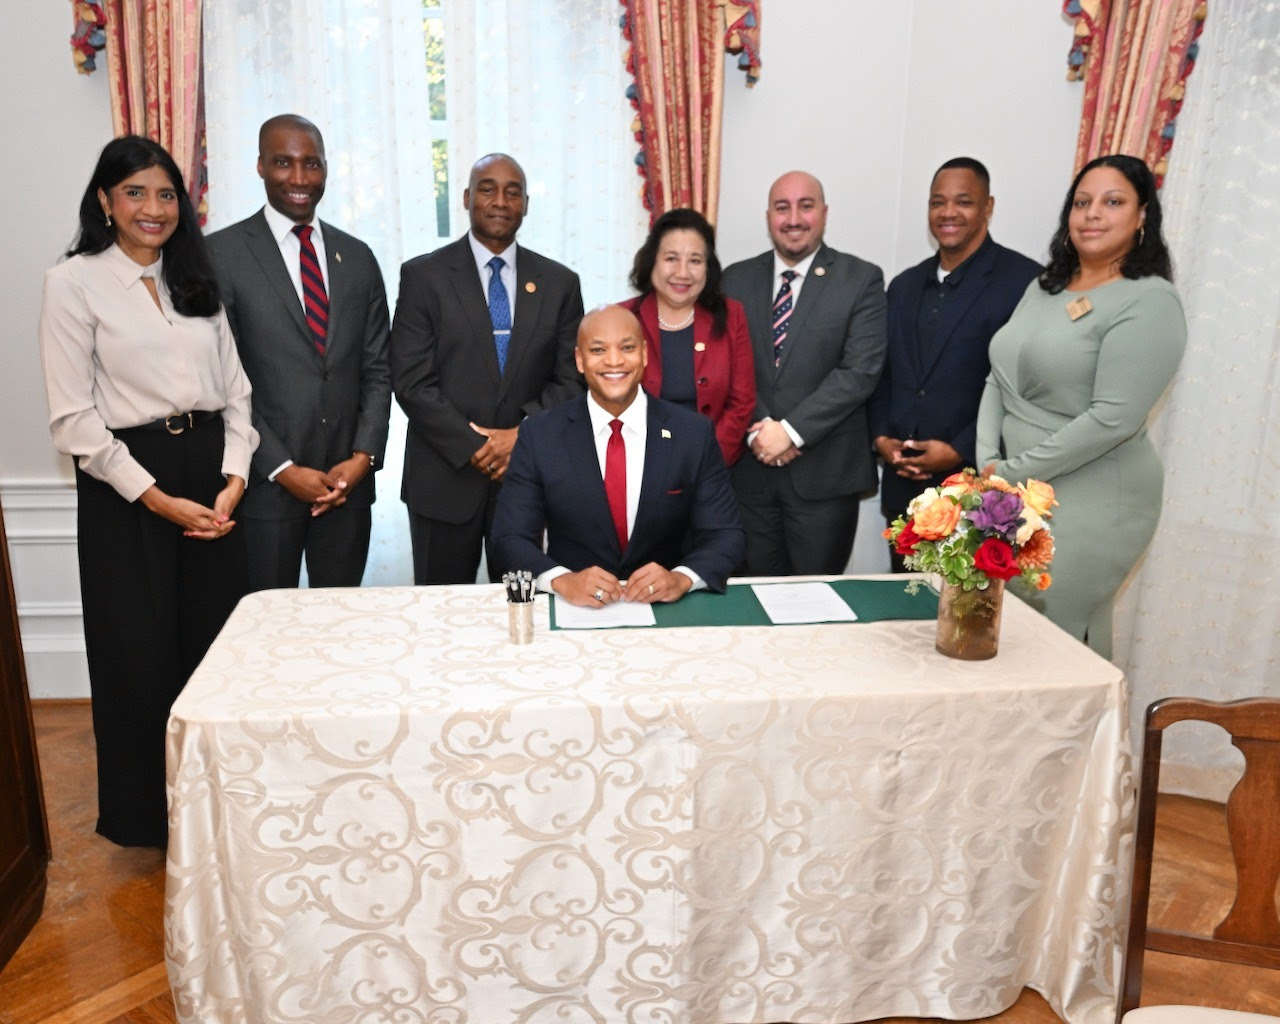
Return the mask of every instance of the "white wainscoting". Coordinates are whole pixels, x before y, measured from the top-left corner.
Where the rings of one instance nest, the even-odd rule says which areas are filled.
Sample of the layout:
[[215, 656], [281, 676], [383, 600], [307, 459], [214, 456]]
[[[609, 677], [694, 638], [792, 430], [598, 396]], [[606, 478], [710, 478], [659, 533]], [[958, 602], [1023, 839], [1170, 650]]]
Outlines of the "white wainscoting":
[[72, 481], [53, 480], [11, 481], [0, 482], [0, 497], [2, 501], [30, 694], [34, 698], [76, 698], [89, 696], [79, 592], [76, 540], [76, 494]]

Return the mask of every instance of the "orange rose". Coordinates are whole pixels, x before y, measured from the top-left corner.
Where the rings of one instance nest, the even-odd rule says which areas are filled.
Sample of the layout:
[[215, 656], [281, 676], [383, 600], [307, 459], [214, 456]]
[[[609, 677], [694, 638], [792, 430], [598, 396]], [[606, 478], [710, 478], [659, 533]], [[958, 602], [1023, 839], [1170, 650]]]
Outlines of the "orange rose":
[[1029, 479], [1017, 489], [1022, 497], [1025, 505], [1032, 509], [1039, 515], [1046, 518], [1051, 516], [1051, 508], [1059, 504], [1055, 499], [1054, 488], [1048, 483], [1033, 479]]
[[960, 518], [961, 512], [960, 506], [948, 498], [939, 498], [915, 514], [914, 521], [914, 530], [918, 537], [925, 540], [938, 540], [952, 534]]
[[951, 474], [941, 483], [940, 488], [945, 488], [955, 486], [963, 487], [967, 490], [973, 489], [978, 478], [972, 469], [965, 469]]
[[1042, 572], [1036, 580], [1036, 585], [1037, 589], [1042, 591], [1047, 589], [1051, 586], [1052, 580], [1051, 574], [1047, 572]]

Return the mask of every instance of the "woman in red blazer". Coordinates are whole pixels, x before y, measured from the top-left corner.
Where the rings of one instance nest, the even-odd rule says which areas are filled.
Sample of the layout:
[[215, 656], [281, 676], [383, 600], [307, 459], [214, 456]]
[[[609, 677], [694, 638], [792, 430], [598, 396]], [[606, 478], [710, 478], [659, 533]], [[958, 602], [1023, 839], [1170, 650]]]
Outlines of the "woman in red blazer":
[[620, 304], [637, 315], [646, 336], [648, 359], [642, 382], [646, 392], [702, 413], [714, 422], [716, 437], [727, 465], [733, 465], [744, 452], [746, 427], [752, 422], [756, 395], [753, 358], [745, 313], [740, 303], [724, 296], [720, 290], [721, 267], [715, 253], [713, 228], [698, 211], [681, 208], [661, 214], [635, 258], [630, 283], [641, 294]]

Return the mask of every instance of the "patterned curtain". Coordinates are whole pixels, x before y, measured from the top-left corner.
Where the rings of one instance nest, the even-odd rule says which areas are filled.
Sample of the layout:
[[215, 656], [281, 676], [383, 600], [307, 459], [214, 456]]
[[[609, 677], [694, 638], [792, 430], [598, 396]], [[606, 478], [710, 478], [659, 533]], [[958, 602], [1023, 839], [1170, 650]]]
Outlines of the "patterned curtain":
[[635, 161], [644, 180], [643, 201], [653, 220], [660, 213], [676, 207], [693, 207], [714, 223], [717, 212], [720, 172], [721, 125], [724, 83], [724, 52], [741, 53], [739, 64], [746, 71], [748, 86], [757, 81], [759, 66], [759, 0], [621, 0], [625, 9], [624, 34], [631, 44], [627, 57], [627, 71], [634, 76], [634, 87], [627, 92], [638, 114], [633, 127], [642, 148]]
[[131, 133], [148, 136], [162, 145], [171, 153], [185, 178], [189, 192], [203, 220], [203, 197], [205, 193], [203, 87], [201, 69], [201, 0], [104, 0], [107, 62], [114, 132], [118, 136]]
[[1072, 50], [1070, 78], [1084, 78], [1085, 90], [1075, 163], [1077, 170], [1092, 158], [1109, 153], [1124, 153], [1144, 158], [1161, 184], [1174, 135], [1174, 121], [1182, 105], [1186, 79], [1195, 64], [1197, 38], [1203, 27], [1207, 4], [1202, 0], [1064, 0], [1063, 12], [1077, 20], [1076, 43]]

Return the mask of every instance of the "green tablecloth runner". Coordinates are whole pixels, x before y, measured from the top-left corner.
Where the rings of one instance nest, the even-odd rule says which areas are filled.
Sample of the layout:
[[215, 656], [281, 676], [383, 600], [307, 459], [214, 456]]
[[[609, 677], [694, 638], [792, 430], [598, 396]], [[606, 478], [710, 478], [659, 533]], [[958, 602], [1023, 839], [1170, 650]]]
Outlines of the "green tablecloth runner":
[[[731, 584], [724, 595], [703, 591], [692, 592], [673, 604], [653, 604], [657, 627], [664, 628], [702, 626], [747, 626], [772, 625], [754, 593], [751, 584]], [[930, 588], [922, 584], [915, 595], [907, 593], [905, 580], [833, 580], [829, 584], [863, 623], [898, 619], [931, 620], [937, 617], [938, 597]], [[555, 601], [551, 601], [550, 613], [551, 629], [558, 629], [555, 616]]]

